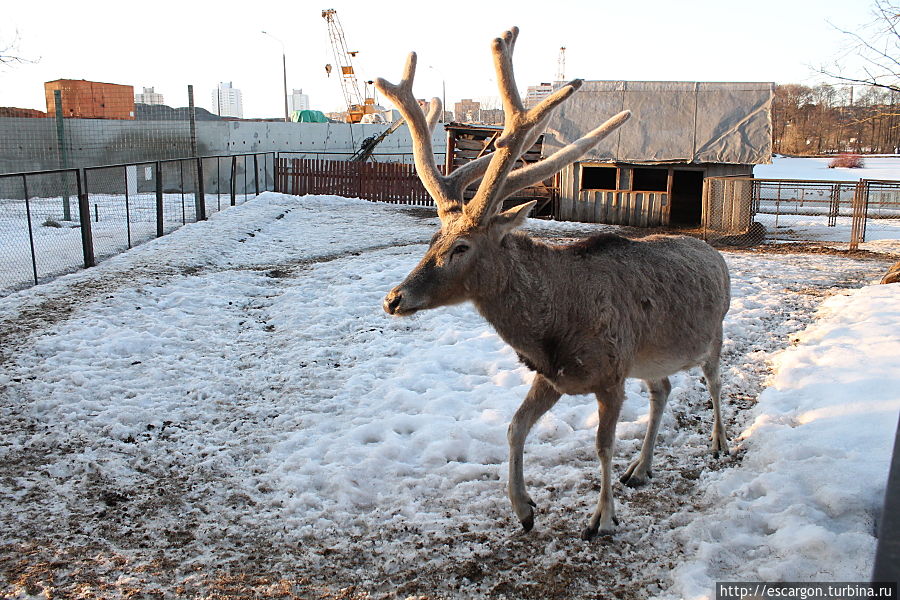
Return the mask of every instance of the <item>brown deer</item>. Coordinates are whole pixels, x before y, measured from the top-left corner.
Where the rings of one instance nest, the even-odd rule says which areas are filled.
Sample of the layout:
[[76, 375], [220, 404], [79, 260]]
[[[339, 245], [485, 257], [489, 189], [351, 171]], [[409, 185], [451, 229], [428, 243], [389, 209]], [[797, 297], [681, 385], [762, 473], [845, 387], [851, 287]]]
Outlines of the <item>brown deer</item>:
[[[514, 163], [536, 141], [552, 110], [578, 90], [581, 80], [572, 81], [528, 111], [523, 107], [513, 76], [512, 55], [519, 29], [513, 28], [493, 41], [493, 56], [505, 113], [505, 126], [494, 151], [446, 175], [439, 174], [432, 151], [431, 134], [442, 108], [436, 97], [425, 115], [411, 92], [417, 55], [410, 54], [399, 86], [378, 78], [375, 85], [397, 106], [411, 128], [417, 172], [437, 206], [441, 225], [424, 257], [403, 282], [388, 293], [382, 306], [389, 314], [403, 316], [422, 310], [470, 301], [535, 374], [530, 390], [507, 430], [510, 449], [508, 494], [514, 511], [527, 532], [534, 526], [534, 503], [526, 491], [523, 476], [523, 447], [531, 426], [565, 394], [596, 394], [599, 416], [596, 444], [603, 475], [599, 503], [581, 537], [589, 540], [598, 533], [611, 533], [617, 523], [612, 492], [611, 469], [616, 427], [627, 377], [643, 379], [649, 388], [650, 420], [641, 451], [620, 480], [629, 487], [644, 484], [651, 475], [652, 456], [661, 418], [671, 387], [667, 376], [700, 364], [714, 407], [712, 451], [728, 451], [719, 408], [722, 322], [729, 306], [729, 274], [721, 254], [703, 242], [689, 237], [653, 236], [637, 241], [605, 233], [570, 245], [548, 245], [517, 231], [536, 202], [529, 202], [500, 213], [502, 201], [516, 191], [550, 177], [581, 156], [630, 117], [622, 111], [585, 136], [543, 160], [514, 170]], [[463, 190], [480, 179], [477, 191], [468, 203], [463, 202]]]

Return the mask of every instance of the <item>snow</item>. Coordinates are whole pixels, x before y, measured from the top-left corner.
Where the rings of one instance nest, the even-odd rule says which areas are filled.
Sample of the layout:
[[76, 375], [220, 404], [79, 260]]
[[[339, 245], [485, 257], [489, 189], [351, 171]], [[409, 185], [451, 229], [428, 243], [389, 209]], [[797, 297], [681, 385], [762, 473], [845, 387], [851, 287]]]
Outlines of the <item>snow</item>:
[[[277, 597], [278, 590], [324, 597], [594, 597], [706, 597], [720, 578], [865, 579], [871, 567], [877, 518], [898, 411], [900, 286], [871, 286], [890, 263], [829, 255], [725, 254], [733, 277], [733, 306], [726, 319], [723, 366], [724, 414], [735, 456], [716, 461], [708, 450], [712, 418], [699, 370], [678, 374], [662, 424], [653, 481], [642, 489], [615, 488], [620, 528], [612, 538], [587, 544], [577, 538], [598, 496], [595, 399], [565, 396], [535, 427], [526, 445], [525, 477], [538, 508], [535, 530], [524, 536], [506, 502], [506, 425], [527, 391], [532, 375], [468, 304], [394, 319], [381, 310], [381, 298], [416, 264], [438, 222], [429, 211], [326, 196], [266, 194], [74, 274], [0, 299], [0, 571], [7, 573], [5, 596], [23, 598], [47, 594], [115, 598], [158, 591], [160, 597], [214, 597], [231, 588], [246, 597]], [[613, 468], [620, 475], [640, 446], [647, 420], [647, 398], [639, 382], [629, 380]], [[531, 221], [527, 227], [534, 235], [563, 238], [598, 230], [597, 226]]]
[[863, 156], [864, 168], [827, 168], [831, 158], [791, 157], [779, 155], [775, 155], [771, 164], [754, 166], [754, 174], [755, 178], [777, 179], [825, 180], [834, 181], [857, 181], [861, 179], [888, 180], [900, 180], [900, 156], [890, 155]]
[[740, 436], [747, 449], [740, 469], [721, 471], [706, 478], [707, 518], [695, 520], [679, 533], [687, 549], [697, 556], [676, 568], [671, 597], [705, 598], [715, 581], [838, 581], [865, 580], [871, 571], [877, 526], [900, 408], [900, 286], [870, 286], [831, 297], [821, 304], [816, 322], [794, 338], [795, 346], [778, 354], [774, 362], [775, 375], [752, 412], [753, 420]]
[[[900, 156], [887, 155], [865, 156], [863, 169], [827, 168], [830, 158], [803, 158], [774, 155], [772, 164], [754, 166], [754, 176], [763, 179], [790, 179], [807, 181], [803, 186], [793, 186], [789, 183], [766, 183], [760, 189], [761, 202], [755, 219], [767, 228], [767, 240], [780, 242], [813, 241], [831, 244], [845, 244], [850, 241], [852, 224], [852, 204], [858, 179], [900, 180]], [[870, 252], [900, 253], [900, 208], [896, 189], [870, 191], [867, 213], [872, 217], [866, 221], [865, 240], [859, 247]], [[827, 216], [832, 209], [832, 194], [840, 199], [834, 221], [830, 226]], [[844, 181], [844, 185], [837, 187], [830, 183], [815, 185], [808, 181]]]

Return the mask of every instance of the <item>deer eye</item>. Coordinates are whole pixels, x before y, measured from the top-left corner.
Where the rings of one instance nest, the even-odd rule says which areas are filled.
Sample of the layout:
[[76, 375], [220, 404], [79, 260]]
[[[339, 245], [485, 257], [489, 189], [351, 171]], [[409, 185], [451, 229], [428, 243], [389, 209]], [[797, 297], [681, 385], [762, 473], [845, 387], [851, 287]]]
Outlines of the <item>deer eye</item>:
[[451, 252], [451, 258], [455, 256], [463, 254], [469, 250], [469, 246], [464, 244], [460, 244], [455, 246]]

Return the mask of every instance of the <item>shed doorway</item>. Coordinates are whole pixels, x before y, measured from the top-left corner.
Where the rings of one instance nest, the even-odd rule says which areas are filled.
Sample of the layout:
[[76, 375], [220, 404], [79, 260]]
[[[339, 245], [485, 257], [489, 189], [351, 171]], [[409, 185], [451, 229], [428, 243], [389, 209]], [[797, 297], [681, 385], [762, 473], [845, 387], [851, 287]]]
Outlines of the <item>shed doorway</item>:
[[704, 171], [684, 170], [675, 169], [673, 172], [672, 187], [670, 199], [671, 203], [670, 210], [670, 225], [684, 227], [696, 227], [701, 224], [702, 202], [702, 194], [704, 175]]

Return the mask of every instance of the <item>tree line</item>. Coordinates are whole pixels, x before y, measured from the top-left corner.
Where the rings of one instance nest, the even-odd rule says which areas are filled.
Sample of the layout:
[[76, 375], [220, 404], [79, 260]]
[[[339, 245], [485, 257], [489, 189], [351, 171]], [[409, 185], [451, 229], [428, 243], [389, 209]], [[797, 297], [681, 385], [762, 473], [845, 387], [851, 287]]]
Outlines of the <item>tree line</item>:
[[874, 86], [822, 85], [810, 86], [788, 84], [776, 86], [772, 110], [773, 140], [773, 151], [777, 153], [803, 155], [850, 153], [868, 154], [873, 153], [897, 153], [900, 149], [900, 94], [894, 90]]

